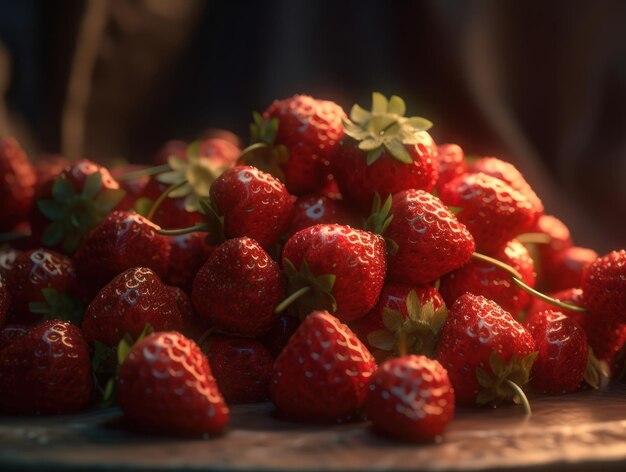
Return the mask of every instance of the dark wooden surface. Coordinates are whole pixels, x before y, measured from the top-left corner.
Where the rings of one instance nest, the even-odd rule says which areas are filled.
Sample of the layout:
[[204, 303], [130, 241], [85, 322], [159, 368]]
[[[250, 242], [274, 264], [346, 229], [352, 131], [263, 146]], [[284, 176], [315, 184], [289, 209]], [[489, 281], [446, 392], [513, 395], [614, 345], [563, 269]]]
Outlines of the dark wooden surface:
[[614, 386], [603, 392], [586, 391], [561, 397], [531, 396], [534, 412], [531, 418], [525, 420], [520, 407], [508, 406], [492, 409], [473, 409], [459, 410], [446, 435], [440, 442], [422, 445], [399, 444], [374, 435], [365, 423], [324, 426], [306, 425], [290, 422], [276, 417], [270, 404], [248, 405], [233, 407], [229, 433], [220, 438], [185, 440], [146, 435], [132, 429], [115, 408], [62, 417], [0, 418], [0, 470], [28, 469], [35, 470], [247, 470], [488, 470], [626, 470], [626, 386]]

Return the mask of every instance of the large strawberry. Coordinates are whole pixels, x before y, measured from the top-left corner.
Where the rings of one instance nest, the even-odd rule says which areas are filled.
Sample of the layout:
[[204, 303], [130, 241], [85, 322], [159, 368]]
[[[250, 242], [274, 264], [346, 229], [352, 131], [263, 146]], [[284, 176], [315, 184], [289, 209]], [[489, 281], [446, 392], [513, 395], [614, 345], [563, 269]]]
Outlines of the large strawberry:
[[302, 229], [318, 224], [340, 224], [352, 226], [356, 226], [356, 220], [344, 206], [342, 202], [337, 200], [331, 199], [326, 195], [309, 195], [300, 197], [295, 201], [291, 221], [286, 233], [289, 237]]
[[384, 197], [407, 189], [422, 189], [428, 192], [434, 188], [438, 174], [438, 163], [436, 157], [436, 146], [426, 130], [433, 126], [431, 122], [421, 117], [404, 117], [406, 109], [404, 101], [400, 97], [392, 96], [388, 101], [381, 93], [373, 93], [372, 111], [368, 112], [359, 106], [354, 104], [350, 116], [352, 121], [345, 124], [345, 137], [331, 159], [331, 170], [338, 184], [344, 199], [357, 210], [365, 213], [370, 209], [373, 197], [377, 193]]
[[357, 416], [363, 407], [370, 377], [376, 368], [375, 360], [353, 332], [329, 313], [316, 311], [310, 314], [302, 323], [274, 363], [273, 379], [270, 388], [270, 396], [279, 411], [291, 417], [319, 421], [338, 421]]
[[445, 184], [452, 180], [456, 177], [467, 172], [467, 166], [463, 149], [458, 144], [441, 144], [437, 146], [437, 156], [439, 176], [437, 183], [437, 189], [441, 190]]
[[447, 373], [440, 363], [424, 356], [410, 355], [384, 361], [372, 376], [365, 404], [367, 416], [372, 422], [375, 430], [393, 438], [414, 442], [418, 442], [432, 440], [443, 433], [454, 414], [455, 400], [454, 392]]
[[293, 311], [302, 317], [308, 315], [313, 309], [325, 309], [334, 314], [343, 322], [354, 320], [364, 316], [375, 305], [384, 282], [386, 266], [385, 245], [383, 238], [378, 235], [346, 226], [334, 225], [316, 225], [299, 231], [286, 242], [282, 254], [282, 264], [288, 279], [288, 291], [294, 298], [299, 296], [293, 304]]
[[115, 346], [123, 337], [127, 333], [136, 339], [148, 322], [156, 331], [173, 330], [179, 330], [182, 326], [182, 317], [174, 299], [170, 294], [167, 288], [153, 271], [147, 268], [138, 267], [129, 269], [117, 276], [99, 292], [87, 308], [83, 321], [83, 330], [89, 342], [98, 341], [108, 346]]
[[211, 325], [225, 333], [247, 337], [257, 337], [268, 331], [278, 316], [273, 310], [285, 296], [285, 284], [278, 264], [252, 239], [244, 237], [229, 240], [218, 247], [199, 271], [193, 283], [192, 300], [196, 313]]
[[118, 400], [123, 412], [131, 421], [144, 428], [168, 435], [198, 436], [204, 434], [216, 435], [222, 433], [229, 419], [229, 410], [220, 393], [205, 356], [194, 342], [175, 332], [158, 332], [148, 336], [134, 345], [121, 365], [117, 384]]
[[50, 320], [31, 328], [27, 333], [20, 336], [0, 352], [0, 409], [10, 413], [65, 413], [77, 411], [84, 407], [90, 398], [93, 382], [91, 374], [91, 365], [88, 346], [79, 328], [66, 322], [55, 320]]
[[444, 186], [440, 194], [441, 200], [447, 205], [460, 208], [456, 218], [465, 225], [474, 237], [477, 249], [488, 253], [498, 251], [509, 241], [519, 234], [532, 228], [539, 214], [531, 202], [522, 194], [500, 179], [481, 173], [463, 175], [454, 179]]
[[35, 180], [35, 173], [19, 143], [13, 138], [0, 139], [0, 231], [8, 231], [26, 219], [33, 199]]
[[458, 405], [494, 404], [513, 399], [519, 394], [519, 389], [528, 382], [532, 366], [537, 354], [535, 342], [531, 335], [507, 312], [494, 302], [483, 297], [468, 293], [458, 298], [448, 313], [448, 318], [441, 331], [437, 358], [447, 370], [455, 390]]

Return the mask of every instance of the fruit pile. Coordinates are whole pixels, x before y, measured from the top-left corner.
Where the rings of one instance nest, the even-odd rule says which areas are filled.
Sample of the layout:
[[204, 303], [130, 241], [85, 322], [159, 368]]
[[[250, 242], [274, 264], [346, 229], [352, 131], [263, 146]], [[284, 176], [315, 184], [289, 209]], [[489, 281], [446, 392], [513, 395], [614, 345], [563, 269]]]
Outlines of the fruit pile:
[[466, 157], [458, 144], [436, 144], [428, 132], [432, 124], [422, 117], [407, 117], [404, 100], [374, 93], [371, 111], [354, 104], [348, 117], [338, 104], [301, 95], [274, 102], [263, 114], [253, 113], [250, 145], [243, 150], [225, 134], [187, 143], [171, 140], [157, 153], [151, 166], [124, 166], [108, 169], [87, 159], [72, 163], [57, 155], [31, 163], [15, 139], [0, 139], [0, 410], [5, 414], [59, 414], [116, 403], [138, 427], [171, 435], [219, 435], [227, 429], [230, 404], [272, 401], [280, 415], [298, 420], [335, 422], [368, 419], [379, 433], [407, 441], [424, 441], [442, 434], [458, 407], [517, 402], [530, 412], [525, 390], [558, 395], [584, 388], [599, 388], [623, 373], [626, 338], [626, 250], [599, 257], [593, 250], [575, 246], [566, 225], [545, 213], [542, 202], [515, 166], [494, 157]]

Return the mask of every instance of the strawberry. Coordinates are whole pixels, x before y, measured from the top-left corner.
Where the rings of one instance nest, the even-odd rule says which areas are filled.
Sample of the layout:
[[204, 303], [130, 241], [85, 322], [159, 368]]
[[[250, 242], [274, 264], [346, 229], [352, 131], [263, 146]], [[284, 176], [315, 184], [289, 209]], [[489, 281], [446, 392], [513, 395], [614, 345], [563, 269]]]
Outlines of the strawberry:
[[[110, 170], [112, 177], [119, 181], [120, 188], [125, 191], [125, 196], [115, 209], [129, 211], [139, 206], [137, 202], [144, 194], [146, 188], [151, 179], [149, 175], [141, 175], [148, 167], [144, 165], [119, 165]], [[138, 173], [137, 177], [133, 178], [127, 178], [126, 176], [133, 173]]]
[[196, 315], [190, 298], [185, 291], [178, 287], [166, 285], [166, 288], [174, 301], [181, 315], [182, 321], [181, 333], [193, 340], [196, 340], [201, 338], [206, 329], [201, 319]]
[[544, 283], [556, 291], [574, 287], [580, 287], [584, 271], [588, 267], [598, 258], [597, 252], [591, 249], [576, 246], [572, 246], [555, 253], [548, 263], [543, 266]]
[[264, 335], [260, 339], [260, 340], [268, 350], [273, 357], [277, 357], [284, 348], [301, 323], [300, 319], [296, 317], [288, 315], [281, 315]]
[[286, 233], [288, 237], [305, 228], [318, 224], [338, 224], [354, 226], [356, 221], [344, 207], [340, 201], [335, 200], [323, 195], [310, 195], [299, 197], [295, 200], [291, 221]]
[[316, 99], [306, 95], [297, 95], [286, 99], [274, 101], [262, 115], [254, 114], [254, 122], [251, 126], [252, 143], [262, 144], [253, 152], [244, 152], [242, 163], [248, 164], [270, 173], [285, 183], [288, 191], [296, 196], [320, 191], [327, 181], [329, 159], [337, 147], [344, 134], [342, 121], [346, 116], [341, 107], [334, 102]]
[[494, 302], [483, 297], [468, 293], [458, 298], [448, 313], [448, 318], [441, 331], [439, 342], [437, 359], [447, 370], [454, 389], [458, 405], [469, 405], [493, 403], [514, 399], [518, 389], [528, 382], [533, 362], [537, 354], [535, 342], [531, 335], [507, 312]]
[[229, 411], [219, 391], [206, 357], [194, 342], [175, 332], [157, 332], [146, 337], [133, 346], [121, 366], [117, 383], [118, 401], [125, 415], [134, 423], [144, 428], [168, 435], [182, 436], [217, 435], [223, 432], [229, 418]]
[[199, 270], [209, 258], [215, 248], [205, 243], [206, 235], [199, 232], [195, 232], [171, 237], [170, 240], [171, 252], [169, 269], [164, 279], [167, 284], [180, 287], [186, 292], [190, 294], [195, 276]]
[[437, 290], [429, 285], [415, 286], [392, 283], [387, 283], [381, 291], [377, 304], [366, 316], [351, 323], [351, 327], [379, 362], [390, 357], [400, 355], [402, 345], [408, 354], [422, 354], [433, 357], [439, 331], [447, 316], [447, 311], [443, 299]]
[[257, 242], [247, 237], [230, 239], [216, 248], [211, 256], [198, 272], [193, 284], [192, 301], [197, 314], [212, 326], [225, 333], [245, 337], [257, 337], [267, 332], [279, 315], [274, 314], [274, 308], [285, 297], [285, 285], [279, 267], [261, 247]]
[[147, 322], [157, 331], [182, 329], [182, 316], [174, 300], [171, 296], [167, 288], [153, 271], [148, 268], [139, 267], [126, 270], [117, 276], [99, 292], [89, 305], [85, 313], [82, 326], [87, 340], [92, 343], [97, 340], [108, 346], [114, 347], [127, 332], [135, 339], [143, 330]]
[[[185, 198], [166, 198], [160, 205], [151, 219], [154, 223], [164, 228], [185, 228], [196, 224], [203, 220], [202, 214], [198, 211], [187, 211], [185, 207]], [[147, 199], [146, 204], [148, 210], [154, 201], [170, 187], [170, 183], [164, 183], [157, 180], [157, 178], [152, 178], [147, 183], [141, 194], [141, 198]], [[143, 215], [148, 212], [142, 212]]]
[[270, 387], [270, 397], [280, 412], [294, 418], [319, 421], [339, 421], [357, 416], [363, 408], [369, 380], [376, 368], [375, 360], [353, 332], [326, 311], [315, 311], [304, 320], [274, 363], [272, 381]]
[[297, 292], [301, 295], [293, 305], [293, 311], [302, 317], [308, 315], [313, 309], [325, 309], [335, 314], [343, 322], [355, 320], [365, 315], [375, 305], [384, 282], [386, 266], [385, 245], [383, 238], [379, 235], [345, 226], [332, 224], [330, 225], [317, 225], [306, 228], [293, 235], [285, 244], [282, 254], [282, 264], [288, 279], [288, 292], [293, 295]]
[[34, 197], [35, 200], [39, 200], [46, 192], [49, 193], [54, 180], [59, 176], [64, 169], [71, 165], [70, 161], [61, 155], [47, 154], [39, 157], [41, 158], [34, 163], [34, 170], [36, 178]]
[[501, 180], [483, 173], [463, 175], [454, 179], [444, 186], [439, 197], [446, 205], [461, 208], [456, 218], [468, 228], [475, 239], [477, 250], [487, 252], [497, 252], [509, 241], [519, 234], [532, 228], [538, 215], [536, 210], [526, 197]]
[[0, 328], [0, 351], [1, 351], [8, 346], [18, 339], [22, 338], [29, 333], [30, 327], [25, 325], [13, 324], [8, 324]]
[[447, 372], [438, 361], [422, 356], [411, 355], [384, 361], [372, 376], [365, 404], [367, 415], [376, 431], [393, 438], [411, 442], [429, 441], [442, 434], [454, 415], [455, 397]]
[[211, 337], [201, 347], [208, 359], [212, 371], [220, 391], [228, 404], [247, 403], [255, 403], [265, 401], [269, 398], [269, 388], [272, 372], [273, 358], [267, 349], [258, 341], [250, 339], [216, 335]]
[[[571, 288], [550, 294], [550, 297], [559, 301], [570, 303], [576, 306], [582, 306], [583, 294], [582, 290], [578, 288]], [[533, 298], [531, 303], [526, 312], [526, 318], [530, 318], [533, 314], [549, 310], [554, 310], [555, 306], [537, 298]], [[586, 313], [582, 313], [578, 311], [560, 308], [560, 312], [571, 318], [582, 326], [583, 320], [586, 317]]]
[[437, 183], [437, 189], [440, 191], [446, 183], [454, 179], [454, 178], [467, 172], [467, 166], [465, 160], [464, 152], [462, 148], [456, 144], [442, 144], [437, 146], [437, 151], [438, 171], [439, 177]]
[[589, 355], [587, 337], [584, 331], [573, 319], [558, 311], [549, 310], [533, 314], [525, 320], [524, 326], [533, 337], [537, 346], [538, 354], [532, 369], [531, 385], [542, 392], [556, 394], [572, 392], [577, 390], [583, 381]]
[[165, 142], [154, 155], [151, 162], [155, 165], [160, 165], [167, 164], [169, 157], [173, 155], [181, 158], [185, 157], [188, 144], [187, 142], [180, 140], [170, 140]]
[[430, 121], [419, 117], [405, 117], [405, 102], [399, 97], [393, 96], [388, 100], [379, 93], [373, 93], [372, 111], [368, 112], [359, 106], [354, 104], [350, 116], [352, 121], [345, 124], [345, 136], [331, 159], [331, 172], [337, 181], [343, 198], [358, 211], [367, 212], [371, 206], [373, 198], [376, 193], [384, 197], [407, 189], [419, 189], [430, 191], [434, 188], [438, 175], [435, 143], [426, 131], [433, 125]]
[[11, 304], [11, 294], [7, 286], [7, 283], [4, 275], [0, 271], [0, 326], [1, 328], [4, 324], [8, 310]]
[[36, 178], [33, 168], [29, 162], [24, 151], [16, 140], [12, 138], [0, 138], [0, 202], [2, 202], [0, 213], [0, 231], [8, 231], [26, 219], [32, 202]]
[[28, 332], [12, 342], [0, 352], [0, 408], [9, 413], [67, 413], [81, 410], [90, 399], [92, 388], [91, 366], [88, 346], [79, 328], [67, 322], [51, 320], [30, 328]]
[[[448, 274], [441, 279], [440, 291], [447, 305], [451, 306], [457, 298], [466, 293], [472, 293], [476, 295], [481, 295], [496, 302], [505, 310], [515, 315], [531, 301], [531, 295], [514, 284], [509, 273], [489, 263], [477, 260], [473, 260], [466, 265]], [[517, 270], [522, 276], [522, 281], [532, 288], [535, 284], [534, 263], [527, 249], [515, 239], [507, 243], [500, 251], [488, 254], [496, 259], [505, 263]]]
[[585, 271], [582, 282], [583, 298], [583, 306], [603, 324], [626, 323], [626, 249], [612, 252], [595, 260]]
[[573, 245], [569, 228], [559, 219], [550, 215], [541, 215], [537, 220], [532, 231], [547, 235], [549, 239], [548, 244], [540, 244], [536, 246], [540, 257], [541, 265], [545, 265], [549, 263], [555, 254]]
[[146, 267], [152, 270], [160, 277], [165, 277], [169, 267], [171, 246], [168, 238], [155, 232], [160, 228], [143, 217], [137, 214], [120, 211], [114, 211], [89, 232], [75, 256], [75, 263], [79, 275], [89, 281], [89, 286], [99, 290], [117, 275], [130, 268], [137, 267]]

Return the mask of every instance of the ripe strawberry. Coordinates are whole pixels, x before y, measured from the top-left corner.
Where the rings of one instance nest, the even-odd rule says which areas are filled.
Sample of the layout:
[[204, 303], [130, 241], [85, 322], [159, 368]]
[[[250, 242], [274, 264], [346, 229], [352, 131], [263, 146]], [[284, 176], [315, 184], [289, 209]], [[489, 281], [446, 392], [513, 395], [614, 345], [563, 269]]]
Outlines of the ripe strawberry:
[[[466, 265], [444, 276], [441, 281], [440, 291], [447, 305], [450, 306], [461, 296], [466, 293], [472, 293], [476, 295], [481, 295], [497, 303], [505, 310], [515, 315], [529, 303], [532, 297], [529, 293], [521, 289], [513, 282], [510, 274], [489, 263], [476, 260], [473, 260]], [[535, 284], [534, 263], [527, 249], [515, 239], [507, 243], [499, 252], [489, 254], [494, 258], [507, 264], [517, 270], [522, 276], [522, 281], [532, 288]]]
[[287, 344], [290, 338], [295, 332], [301, 323], [300, 319], [296, 317], [288, 315], [281, 315], [264, 335], [259, 339], [268, 350], [273, 357], [277, 357]]
[[286, 233], [288, 237], [303, 229], [318, 224], [339, 224], [352, 226], [356, 226], [356, 221], [340, 201], [334, 200], [326, 196], [317, 194], [300, 197], [295, 201], [291, 221]]
[[591, 249], [573, 246], [562, 250], [553, 255], [548, 264], [543, 265], [544, 283], [554, 291], [558, 291], [574, 287], [580, 287], [584, 271], [588, 267], [598, 258], [597, 252]]
[[535, 388], [545, 393], [559, 394], [576, 391], [583, 381], [589, 355], [587, 337], [583, 329], [573, 319], [558, 311], [548, 310], [534, 314], [525, 320], [524, 326], [533, 337], [537, 347], [538, 355], [533, 366], [531, 384]]
[[429, 441], [442, 434], [453, 416], [455, 403], [454, 394], [447, 372], [440, 363], [424, 356], [411, 355], [384, 361], [372, 376], [367, 394], [365, 406], [368, 418], [372, 421], [374, 429], [388, 436], [406, 441], [414, 442]]
[[433, 357], [440, 328], [446, 320], [447, 312], [443, 299], [437, 290], [429, 285], [415, 286], [391, 283], [387, 283], [381, 291], [377, 304], [366, 316], [351, 323], [351, 327], [361, 340], [368, 348], [378, 362], [393, 356], [401, 355], [400, 342], [404, 343], [405, 349], [408, 354], [422, 354]]
[[279, 267], [261, 247], [257, 242], [247, 237], [230, 239], [215, 249], [212, 255], [199, 271], [193, 283], [192, 301], [197, 314], [211, 325], [225, 333], [245, 337], [257, 337], [265, 333], [279, 316], [274, 313], [274, 308], [285, 297], [285, 285]]
[[626, 249], [612, 252], [595, 260], [584, 273], [581, 287], [583, 291], [583, 306], [603, 324], [626, 323]]
[[0, 352], [15, 341], [23, 337], [28, 334], [30, 329], [28, 326], [16, 324], [8, 324], [0, 328]]
[[67, 413], [77, 411], [83, 408], [90, 398], [92, 389], [91, 365], [88, 346], [79, 328], [67, 322], [51, 320], [30, 328], [29, 332], [11, 343], [0, 352], [0, 408], [6, 412], [14, 413]]
[[297, 314], [302, 317], [317, 309], [325, 309], [335, 314], [343, 323], [363, 317], [375, 305], [384, 282], [386, 266], [384, 238], [375, 234], [341, 225], [316, 225], [297, 232], [287, 241], [282, 251], [282, 264], [288, 279], [288, 290], [290, 294], [308, 287], [308, 291], [298, 298], [292, 306]]
[[[187, 211], [185, 207], [185, 198], [171, 198], [167, 197], [156, 211], [151, 220], [156, 224], [164, 228], [173, 229], [184, 228], [192, 226], [203, 220], [202, 214], [198, 211]], [[148, 199], [150, 208], [155, 200], [170, 187], [171, 184], [160, 182], [155, 178], [151, 178], [146, 185], [141, 195], [141, 198]]]
[[493, 403], [497, 404], [504, 400], [512, 400], [517, 394], [509, 382], [521, 387], [528, 382], [532, 366], [536, 356], [536, 345], [531, 335], [507, 312], [494, 302], [483, 297], [468, 293], [458, 298], [448, 313], [448, 318], [441, 331], [438, 348], [438, 359], [447, 371], [454, 388], [458, 405], [469, 405]]
[[147, 186], [151, 179], [149, 175], [138, 175], [134, 178], [127, 178], [127, 175], [136, 172], [144, 172], [149, 167], [145, 165], [119, 165], [110, 170], [112, 177], [119, 181], [120, 188], [125, 191], [124, 197], [117, 206], [116, 209], [125, 211], [129, 211], [137, 207], [137, 202], [144, 194]]
[[174, 299], [170, 294], [167, 288], [153, 271], [147, 268], [139, 267], [129, 269], [118, 275], [100, 291], [87, 308], [83, 321], [83, 329], [88, 342], [99, 341], [108, 346], [114, 347], [127, 332], [135, 339], [142, 332], [147, 322], [151, 324], [155, 331], [178, 330], [182, 328], [182, 317]]
[[463, 150], [461, 147], [456, 144], [442, 144], [437, 146], [437, 156], [439, 177], [437, 183], [437, 188], [440, 192], [444, 185], [458, 176], [467, 172], [467, 167]]
[[201, 347], [208, 359], [212, 371], [220, 391], [228, 404], [247, 403], [255, 403], [265, 401], [269, 398], [269, 388], [272, 372], [273, 358], [267, 349], [258, 341], [250, 339], [216, 335], [211, 337]]
[[[578, 306], [582, 306], [583, 294], [582, 290], [578, 288], [571, 288], [550, 294], [551, 298]], [[527, 310], [526, 315], [527, 319], [539, 312], [555, 309], [555, 306], [537, 298], [533, 298], [531, 303]], [[583, 320], [586, 316], [586, 313], [582, 313], [578, 311], [559, 308], [560, 312], [571, 318], [582, 326], [583, 324]]]
[[203, 322], [195, 313], [190, 297], [181, 288], [173, 286], [166, 285], [167, 290], [174, 301], [181, 315], [182, 321], [182, 326], [180, 330], [185, 336], [191, 339], [196, 340], [201, 338], [206, 329]]
[[342, 121], [346, 116], [341, 107], [334, 102], [316, 99], [306, 95], [297, 95], [286, 99], [274, 101], [262, 115], [254, 114], [254, 122], [251, 126], [253, 143], [264, 143], [266, 147], [245, 155], [243, 161], [273, 175], [284, 182], [289, 192], [295, 195], [302, 195], [319, 191], [326, 183], [329, 159], [343, 137], [344, 131]]
[[327, 312], [323, 311], [315, 311], [308, 316], [290, 339], [287, 345], [275, 361], [270, 393], [271, 400], [282, 413], [295, 418], [319, 421], [339, 421], [358, 415], [363, 407], [369, 380], [376, 368], [375, 360], [351, 330]]
[[550, 215], [541, 215], [537, 220], [534, 227], [531, 231], [544, 234], [548, 236], [551, 241], [547, 244], [538, 244], [537, 248], [542, 266], [549, 264], [555, 254], [573, 245], [569, 229], [562, 221], [555, 217]]
[[0, 202], [2, 202], [0, 213], [0, 231], [8, 231], [26, 219], [32, 202], [35, 183], [35, 173], [19, 143], [13, 138], [0, 139]]
[[11, 294], [8, 289], [6, 280], [4, 275], [0, 271], [0, 326], [1, 328], [4, 324], [8, 310], [11, 304]]
[[194, 279], [199, 270], [209, 258], [215, 247], [209, 246], [205, 243], [206, 235], [199, 232], [170, 237], [171, 255], [169, 269], [164, 279], [167, 284], [179, 287], [190, 295]]
[[466, 226], [474, 237], [478, 251], [495, 252], [499, 250], [509, 241], [519, 234], [532, 228], [538, 215], [536, 210], [526, 197], [501, 180], [482, 173], [462, 175], [456, 178], [443, 187], [440, 196], [441, 200], [447, 205], [462, 208], [457, 215], [458, 220]]
[[160, 277], [165, 276], [169, 267], [171, 250], [169, 238], [156, 233], [159, 227], [138, 214], [119, 211], [114, 211], [89, 232], [75, 256], [75, 263], [79, 275], [89, 281], [89, 285], [97, 290], [101, 288], [109, 282], [117, 275], [130, 268], [137, 267], [146, 267], [152, 270]]
[[217, 435], [222, 433], [229, 419], [229, 411], [219, 391], [206, 358], [199, 348], [194, 342], [175, 332], [157, 332], [146, 337], [133, 346], [120, 368], [118, 383], [118, 401], [124, 413], [131, 421], [144, 428], [169, 435], [184, 436], [193, 436], [205, 434]]
[[395, 95], [389, 100], [379, 93], [374, 93], [372, 112], [368, 112], [357, 105], [353, 106], [350, 116], [352, 121], [347, 124], [345, 130], [346, 135], [331, 159], [331, 171], [338, 184], [344, 199], [358, 211], [366, 212], [370, 209], [373, 198], [376, 193], [384, 197], [407, 189], [419, 189], [430, 191], [434, 188], [438, 177], [438, 163], [436, 157], [436, 146], [427, 131], [433, 124], [427, 120], [419, 117], [405, 117], [405, 102]]

